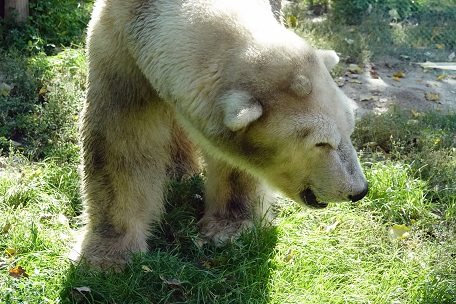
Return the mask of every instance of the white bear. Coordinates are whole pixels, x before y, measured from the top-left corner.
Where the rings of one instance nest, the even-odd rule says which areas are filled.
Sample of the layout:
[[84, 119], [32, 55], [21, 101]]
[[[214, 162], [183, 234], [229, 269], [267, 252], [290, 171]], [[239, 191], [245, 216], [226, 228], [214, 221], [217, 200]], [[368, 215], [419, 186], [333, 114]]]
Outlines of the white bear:
[[87, 99], [81, 116], [82, 168], [82, 192], [87, 222], [79, 253], [95, 267], [122, 266], [127, 262], [131, 253], [147, 251], [147, 240], [151, 226], [159, 222], [164, 211], [164, 189], [169, 178], [191, 174], [199, 170], [197, 146], [205, 157], [207, 181], [205, 196], [205, 214], [200, 223], [202, 235], [217, 242], [225, 242], [250, 225], [256, 216], [262, 217], [273, 197], [270, 189], [276, 189], [293, 200], [315, 208], [325, 208], [328, 201], [360, 200], [367, 192], [367, 182], [350, 139], [355, 124], [352, 101], [342, 93], [330, 76], [329, 69], [339, 61], [334, 51], [316, 50], [277, 21], [267, 0], [97, 0], [88, 32], [89, 77]]

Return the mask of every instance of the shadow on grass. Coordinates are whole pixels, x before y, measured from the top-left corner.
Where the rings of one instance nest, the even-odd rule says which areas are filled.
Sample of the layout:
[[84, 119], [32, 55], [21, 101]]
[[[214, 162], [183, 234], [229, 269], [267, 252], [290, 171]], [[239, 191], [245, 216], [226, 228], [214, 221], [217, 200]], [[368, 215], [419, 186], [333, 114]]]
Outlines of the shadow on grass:
[[118, 274], [94, 271], [81, 266], [71, 266], [64, 281], [60, 299], [66, 303], [267, 303], [269, 299], [268, 290], [271, 267], [270, 262], [277, 240], [276, 228], [258, 226], [243, 234], [238, 241], [219, 247], [209, 244], [202, 245], [198, 237], [197, 221], [202, 214], [202, 180], [198, 177], [171, 185], [168, 200], [174, 202], [186, 202], [177, 206], [169, 205], [168, 212], [160, 228], [149, 241], [150, 253], [135, 256], [124, 271]]

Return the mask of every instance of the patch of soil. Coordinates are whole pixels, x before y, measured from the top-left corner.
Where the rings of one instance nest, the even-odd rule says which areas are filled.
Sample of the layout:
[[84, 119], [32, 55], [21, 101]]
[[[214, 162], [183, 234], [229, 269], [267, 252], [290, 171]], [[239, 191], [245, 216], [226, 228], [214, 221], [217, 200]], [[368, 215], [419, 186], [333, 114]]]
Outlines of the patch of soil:
[[350, 66], [344, 76], [335, 80], [344, 92], [358, 104], [358, 115], [362, 115], [368, 112], [381, 113], [396, 105], [402, 108], [420, 112], [432, 110], [456, 110], [456, 71], [433, 69], [423, 69], [419, 64], [398, 62], [393, 62], [390, 60], [383, 60], [374, 65], [373, 63], [359, 68], [363, 69], [358, 74], [350, 72]]

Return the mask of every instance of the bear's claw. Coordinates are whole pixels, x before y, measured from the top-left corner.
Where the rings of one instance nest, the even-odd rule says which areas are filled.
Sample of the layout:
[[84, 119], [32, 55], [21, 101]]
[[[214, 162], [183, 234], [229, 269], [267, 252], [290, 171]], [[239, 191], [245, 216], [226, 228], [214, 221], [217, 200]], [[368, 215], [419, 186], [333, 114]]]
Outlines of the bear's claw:
[[219, 245], [234, 241], [240, 236], [242, 232], [253, 226], [253, 222], [249, 219], [223, 219], [212, 216], [207, 217], [203, 217], [198, 223], [200, 227], [201, 233], [205, 238], [210, 240]]

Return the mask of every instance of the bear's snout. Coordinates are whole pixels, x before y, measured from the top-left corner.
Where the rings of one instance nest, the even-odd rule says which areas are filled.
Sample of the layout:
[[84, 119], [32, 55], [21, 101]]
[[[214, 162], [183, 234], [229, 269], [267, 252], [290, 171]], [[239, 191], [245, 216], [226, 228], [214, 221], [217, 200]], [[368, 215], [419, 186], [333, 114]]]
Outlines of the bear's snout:
[[360, 193], [353, 195], [349, 195], [349, 199], [353, 202], [356, 202], [364, 198], [367, 194], [369, 190], [369, 189], [367, 182], [364, 188]]

